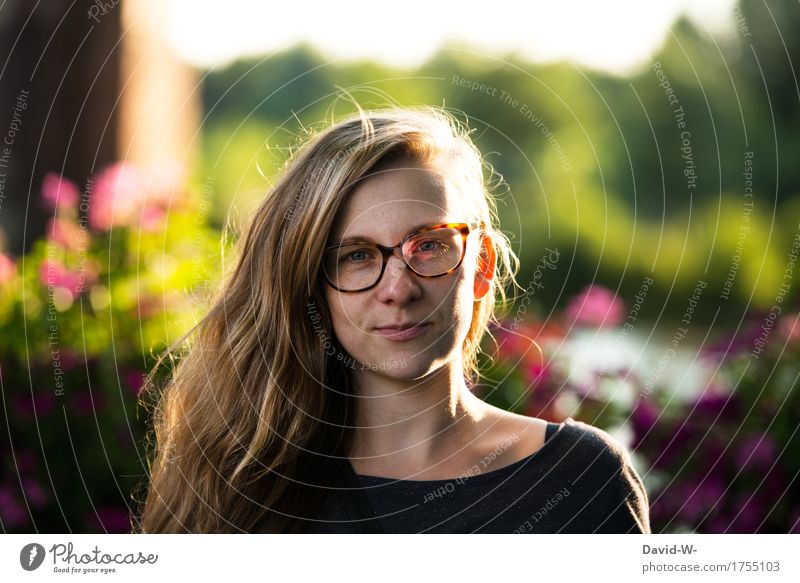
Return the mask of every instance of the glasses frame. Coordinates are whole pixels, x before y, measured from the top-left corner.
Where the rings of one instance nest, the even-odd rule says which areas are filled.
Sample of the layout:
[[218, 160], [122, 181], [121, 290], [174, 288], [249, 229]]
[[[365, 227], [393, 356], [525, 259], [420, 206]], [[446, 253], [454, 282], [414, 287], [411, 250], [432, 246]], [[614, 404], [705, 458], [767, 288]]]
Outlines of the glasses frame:
[[[397, 245], [389, 247], [370, 241], [352, 241], [329, 246], [325, 248], [323, 252], [354, 244], [366, 244], [371, 245], [379, 249], [382, 255], [382, 263], [380, 272], [375, 282], [366, 287], [355, 290], [344, 290], [335, 286], [329, 278], [323, 266], [321, 270], [325, 281], [334, 289], [342, 293], [356, 293], [369, 290], [377, 285], [382, 279], [389, 257], [395, 254], [395, 250], [400, 250], [399, 256], [410, 271], [419, 277], [430, 279], [445, 276], [457, 270], [463, 262], [466, 253], [468, 236], [474, 231], [482, 231], [482, 226], [479, 220], [468, 223], [444, 223], [427, 226], [414, 231], [406, 235]], [[409, 264], [402, 252], [403, 245], [411, 238], [429, 231], [442, 228], [453, 228], [460, 231], [462, 238], [462, 251], [461, 256], [457, 264], [446, 272], [435, 275], [425, 275], [418, 272]]]

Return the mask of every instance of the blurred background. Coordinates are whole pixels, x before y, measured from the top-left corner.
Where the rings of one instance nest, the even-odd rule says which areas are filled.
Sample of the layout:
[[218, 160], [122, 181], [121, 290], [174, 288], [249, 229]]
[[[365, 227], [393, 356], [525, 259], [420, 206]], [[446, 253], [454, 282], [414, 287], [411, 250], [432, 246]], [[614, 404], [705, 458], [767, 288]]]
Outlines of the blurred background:
[[0, 6], [0, 384], [5, 430], [0, 433], [0, 526], [3, 532], [128, 532], [132, 508], [146, 483], [146, 413], [138, 391], [161, 350], [203, 316], [205, 294], [216, 287], [237, 233], [305, 133], [355, 110], [400, 105], [440, 105], [473, 128], [472, 137], [485, 156], [502, 227], [521, 261], [514, 301], [484, 346], [485, 377], [475, 391], [503, 408], [559, 421], [569, 416], [606, 429], [627, 446], [650, 494], [653, 532], [800, 532], [800, 399], [797, 384], [800, 373], [800, 83], [800, 7], [795, 1], [613, 2], [410, 2], [366, 8], [355, 2], [270, 5], [253, 1], [53, 0], [43, 3], [8, 0]]

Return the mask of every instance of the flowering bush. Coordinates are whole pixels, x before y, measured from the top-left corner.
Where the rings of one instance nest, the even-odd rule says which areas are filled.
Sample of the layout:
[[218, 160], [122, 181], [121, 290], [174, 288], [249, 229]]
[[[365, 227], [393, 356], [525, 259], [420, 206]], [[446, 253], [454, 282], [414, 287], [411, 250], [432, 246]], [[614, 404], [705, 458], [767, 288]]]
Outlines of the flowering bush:
[[[145, 482], [146, 466], [142, 444], [144, 421], [137, 406], [142, 380], [162, 348], [197, 321], [205, 306], [195, 305], [220, 274], [219, 234], [206, 224], [207, 206], [174, 168], [147, 173], [124, 162], [102, 170], [88, 181], [84, 192], [63, 177], [48, 174], [42, 185], [42, 205], [53, 213], [44, 238], [25, 256], [16, 260], [0, 252], [0, 373], [3, 413], [12, 428], [0, 436], [0, 521], [7, 532], [129, 532], [131, 492]], [[616, 295], [600, 286], [589, 286], [571, 301], [561, 317], [542, 322], [520, 317], [492, 331], [484, 359], [485, 381], [476, 388], [486, 400], [503, 408], [559, 422], [569, 416], [606, 429], [627, 446], [650, 494], [653, 532], [798, 532], [800, 497], [793, 485], [800, 471], [799, 398], [795, 389], [800, 371], [800, 324], [796, 313], [779, 318], [765, 348], [753, 357], [761, 322], [758, 314], [752, 330], [695, 352], [713, 373], [693, 377], [693, 391], [676, 399], [668, 376], [654, 375], [636, 350], [626, 354], [625, 305]]]
[[0, 438], [0, 519], [7, 532], [129, 532], [131, 493], [146, 474], [145, 452], [141, 450], [144, 422], [138, 399], [144, 373], [151, 368], [158, 353], [196, 321], [192, 310], [205, 286], [219, 274], [219, 234], [206, 224], [207, 207], [176, 169], [145, 171], [125, 162], [106, 167], [89, 179], [83, 193], [73, 182], [51, 173], [42, 181], [42, 207], [52, 213], [43, 239], [35, 242], [30, 252], [16, 260], [0, 252], [0, 370], [5, 418], [13, 421]]
[[[627, 447], [650, 495], [652, 532], [773, 533], [800, 532], [800, 493], [793, 485], [800, 472], [800, 393], [796, 390], [800, 369], [800, 324], [797, 313], [786, 315], [777, 322], [764, 351], [755, 359], [753, 350], [763, 318], [754, 313], [751, 330], [695, 351], [697, 374], [691, 391], [678, 397], [666, 377], [651, 374], [650, 361], [638, 351], [626, 361], [619, 355], [624, 352], [624, 307], [611, 291], [592, 285], [571, 301], [560, 318], [514, 327], [508, 321], [491, 331], [495, 341], [484, 344], [486, 380], [477, 387], [482, 397], [498, 406], [557, 422], [571, 417], [607, 430]], [[589, 338], [601, 338], [586, 351], [575, 350]], [[657, 346], [652, 352], [663, 353], [663, 346]]]
[[[775, 333], [770, 337], [765, 350], [757, 359], [752, 357], [755, 336], [746, 332], [706, 349], [703, 356], [720, 364], [715, 384], [704, 390], [681, 408], [660, 412], [647, 401], [640, 402], [632, 412], [635, 448], [646, 457], [661, 483], [652, 504], [652, 518], [668, 530], [714, 533], [800, 533], [800, 496], [793, 484], [800, 473], [800, 434], [798, 428], [800, 401], [797, 384], [800, 373], [800, 344], [796, 334], [798, 314], [783, 316]], [[761, 323], [755, 318], [751, 330]]]

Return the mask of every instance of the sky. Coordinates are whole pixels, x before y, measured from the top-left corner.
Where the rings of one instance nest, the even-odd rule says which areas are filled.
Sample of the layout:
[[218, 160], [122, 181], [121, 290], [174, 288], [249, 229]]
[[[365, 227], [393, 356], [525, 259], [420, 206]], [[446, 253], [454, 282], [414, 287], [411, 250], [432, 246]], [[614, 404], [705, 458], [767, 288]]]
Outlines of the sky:
[[222, 66], [238, 57], [267, 54], [305, 40], [332, 58], [371, 59], [391, 65], [412, 67], [423, 62], [439, 48], [454, 43], [466, 43], [490, 54], [516, 52], [534, 62], [570, 61], [592, 68], [620, 74], [628, 73], [645, 63], [664, 41], [671, 23], [684, 12], [701, 28], [716, 36], [734, 34], [734, 0], [557, 0], [553, 1], [471, 0], [438, 2], [434, 0], [406, 0], [401, 4], [340, 0], [335, 2], [299, 1], [266, 2], [262, 0], [169, 0], [167, 37], [179, 55], [191, 63], [206, 68]]

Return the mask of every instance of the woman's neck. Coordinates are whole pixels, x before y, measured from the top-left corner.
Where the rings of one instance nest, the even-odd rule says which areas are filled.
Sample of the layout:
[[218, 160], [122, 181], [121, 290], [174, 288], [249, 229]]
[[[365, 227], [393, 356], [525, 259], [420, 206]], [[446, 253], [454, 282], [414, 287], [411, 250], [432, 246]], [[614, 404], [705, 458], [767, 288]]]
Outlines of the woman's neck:
[[479, 423], [486, 415], [489, 406], [471, 392], [466, 385], [460, 368], [444, 367], [423, 380], [411, 381], [389, 377], [369, 371], [354, 378], [356, 394], [356, 426], [350, 458], [356, 473], [364, 475], [409, 475], [446, 462], [478, 437]]

